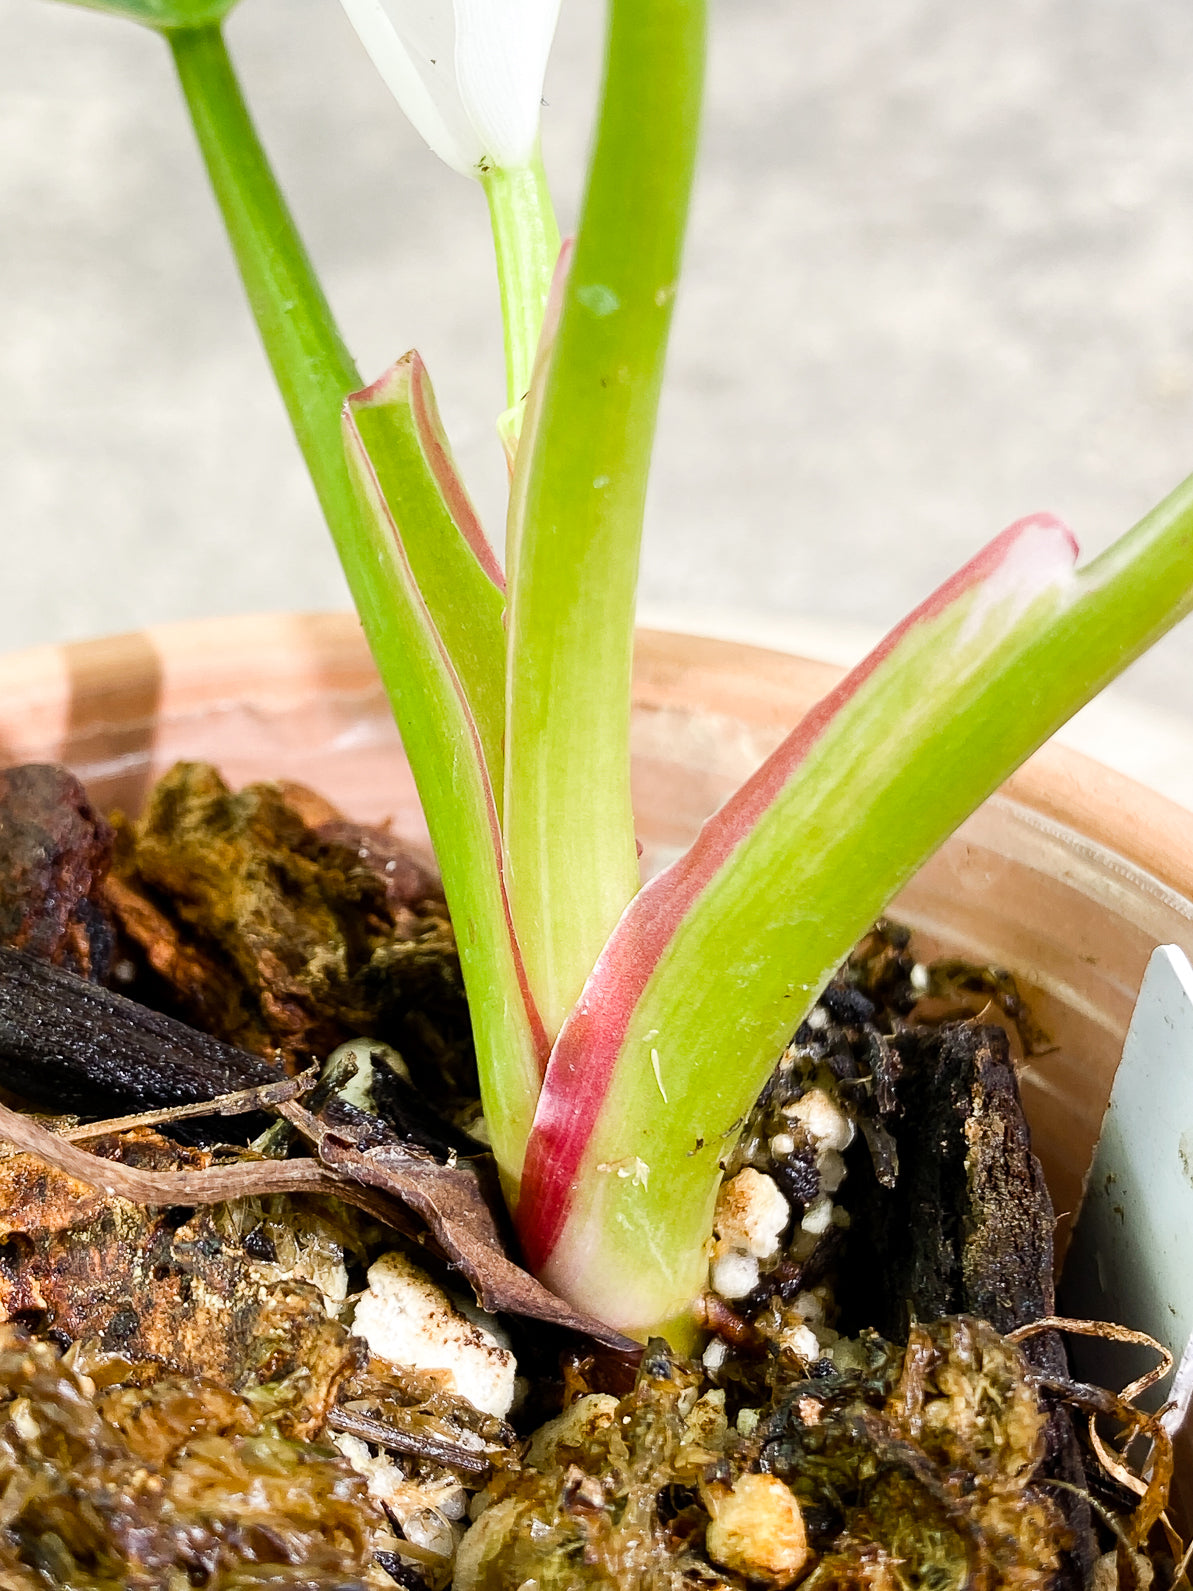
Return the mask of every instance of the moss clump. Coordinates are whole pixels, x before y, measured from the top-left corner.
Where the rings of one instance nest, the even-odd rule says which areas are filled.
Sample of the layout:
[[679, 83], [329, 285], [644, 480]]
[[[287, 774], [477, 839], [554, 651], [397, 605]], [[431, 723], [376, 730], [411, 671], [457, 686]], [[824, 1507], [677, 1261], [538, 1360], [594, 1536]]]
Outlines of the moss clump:
[[1046, 1422], [1021, 1352], [981, 1321], [957, 1316], [914, 1330], [906, 1350], [867, 1334], [840, 1356], [846, 1367], [785, 1385], [771, 1382], [766, 1408], [742, 1407], [730, 1424], [723, 1390], [699, 1395], [700, 1377], [655, 1345], [648, 1352], [634, 1390], [623, 1400], [599, 1399], [587, 1418], [560, 1424], [553, 1440], [535, 1439], [522, 1475], [501, 1475], [488, 1490], [488, 1507], [461, 1548], [456, 1591], [513, 1591], [529, 1582], [544, 1591], [682, 1591], [686, 1588], [789, 1584], [768, 1567], [781, 1559], [767, 1533], [791, 1533], [790, 1506], [760, 1510], [754, 1525], [757, 1562], [749, 1561], [749, 1539], [718, 1564], [708, 1525], [743, 1476], [762, 1474], [782, 1483], [800, 1508], [808, 1549], [801, 1582], [807, 1587], [934, 1588], [992, 1587], [1045, 1591], [1054, 1581], [1068, 1539], [1064, 1519], [1036, 1478], [1044, 1455]]
[[348, 1591], [382, 1583], [372, 1566], [374, 1533], [385, 1524], [362, 1479], [332, 1449], [281, 1438], [262, 1407], [208, 1381], [161, 1374], [161, 1367], [58, 1350], [0, 1326], [0, 1584], [12, 1591], [67, 1587], [72, 1591], [180, 1591], [196, 1585], [215, 1591], [247, 1591], [250, 1587]]
[[352, 826], [310, 792], [257, 783], [234, 794], [208, 764], [178, 764], [154, 786], [141, 819], [114, 818], [117, 845], [104, 896], [122, 931], [127, 994], [239, 1047], [280, 1058], [293, 1069], [361, 1034], [396, 1045], [435, 1101], [441, 1094], [443, 1069], [472, 1081], [468, 1021], [455, 945], [438, 881], [410, 850], [388, 834]]

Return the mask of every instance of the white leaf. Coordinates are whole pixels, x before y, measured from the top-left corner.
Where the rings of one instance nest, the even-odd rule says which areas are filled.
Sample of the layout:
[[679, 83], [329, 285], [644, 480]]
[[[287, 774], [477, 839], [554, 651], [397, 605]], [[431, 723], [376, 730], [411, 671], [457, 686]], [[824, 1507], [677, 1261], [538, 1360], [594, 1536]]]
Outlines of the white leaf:
[[343, 8], [376, 67], [412, 124], [435, 153], [458, 172], [475, 176], [485, 151], [463, 106], [457, 86], [455, 60], [455, 24], [450, 0], [342, 0]]
[[461, 99], [486, 155], [499, 167], [523, 166], [532, 156], [538, 135], [543, 82], [561, 0], [454, 0], [456, 27], [455, 69]]
[[561, 0], [359, 0], [342, 0], [343, 7], [374, 63], [412, 124], [432, 149], [454, 169], [476, 177], [484, 159], [506, 168], [524, 165], [532, 157], [538, 134], [543, 79]]

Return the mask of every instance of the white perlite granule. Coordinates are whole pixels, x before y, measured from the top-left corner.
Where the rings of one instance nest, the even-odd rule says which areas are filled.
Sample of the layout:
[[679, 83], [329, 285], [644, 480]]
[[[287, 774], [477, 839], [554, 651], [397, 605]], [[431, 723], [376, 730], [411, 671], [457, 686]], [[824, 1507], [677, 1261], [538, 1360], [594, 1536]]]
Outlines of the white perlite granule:
[[790, 1220], [790, 1208], [776, 1181], [752, 1167], [747, 1167], [722, 1186], [718, 1195], [714, 1220], [714, 1234], [718, 1253], [731, 1250], [747, 1253], [758, 1259], [769, 1259], [777, 1253], [782, 1236]]
[[394, 1250], [378, 1259], [368, 1271], [368, 1288], [357, 1303], [352, 1331], [365, 1340], [373, 1353], [396, 1364], [423, 1370], [443, 1370], [450, 1376], [450, 1390], [468, 1399], [476, 1408], [502, 1418], [509, 1412], [515, 1392], [516, 1362], [506, 1337], [495, 1319], [478, 1311], [466, 1313], [405, 1255]]

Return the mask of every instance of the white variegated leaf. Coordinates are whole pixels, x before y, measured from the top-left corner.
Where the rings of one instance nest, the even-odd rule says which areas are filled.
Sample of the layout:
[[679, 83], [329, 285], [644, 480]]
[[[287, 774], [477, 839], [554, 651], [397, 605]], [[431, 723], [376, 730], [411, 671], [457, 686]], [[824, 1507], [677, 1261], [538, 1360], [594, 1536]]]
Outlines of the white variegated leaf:
[[485, 160], [506, 168], [523, 165], [532, 157], [537, 139], [543, 79], [561, 0], [377, 0], [342, 0], [343, 7], [377, 68], [413, 125], [435, 153], [460, 173], [476, 176]]
[[455, 0], [456, 32], [456, 71], [461, 99], [486, 154], [499, 167], [523, 166], [533, 154], [538, 135], [543, 80], [560, 7], [559, 0]]

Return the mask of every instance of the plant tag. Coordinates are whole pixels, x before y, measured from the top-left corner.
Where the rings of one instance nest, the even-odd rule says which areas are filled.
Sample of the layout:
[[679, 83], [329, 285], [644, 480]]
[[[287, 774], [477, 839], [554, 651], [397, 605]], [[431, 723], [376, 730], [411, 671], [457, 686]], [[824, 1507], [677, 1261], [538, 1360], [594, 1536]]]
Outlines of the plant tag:
[[[1147, 1333], [1170, 1349], [1177, 1366], [1174, 1380], [1151, 1390], [1140, 1401], [1155, 1409], [1164, 1399], [1176, 1404], [1163, 1421], [1174, 1434], [1186, 1419], [1193, 1387], [1193, 1270], [1189, 1248], [1193, 1235], [1193, 968], [1178, 946], [1160, 946], [1151, 956], [1129, 1029], [1060, 1284], [1058, 1310], [1068, 1317], [1110, 1321]], [[1154, 1366], [1155, 1356], [1144, 1349], [1087, 1338], [1069, 1338], [1074, 1378], [1117, 1389]]]

